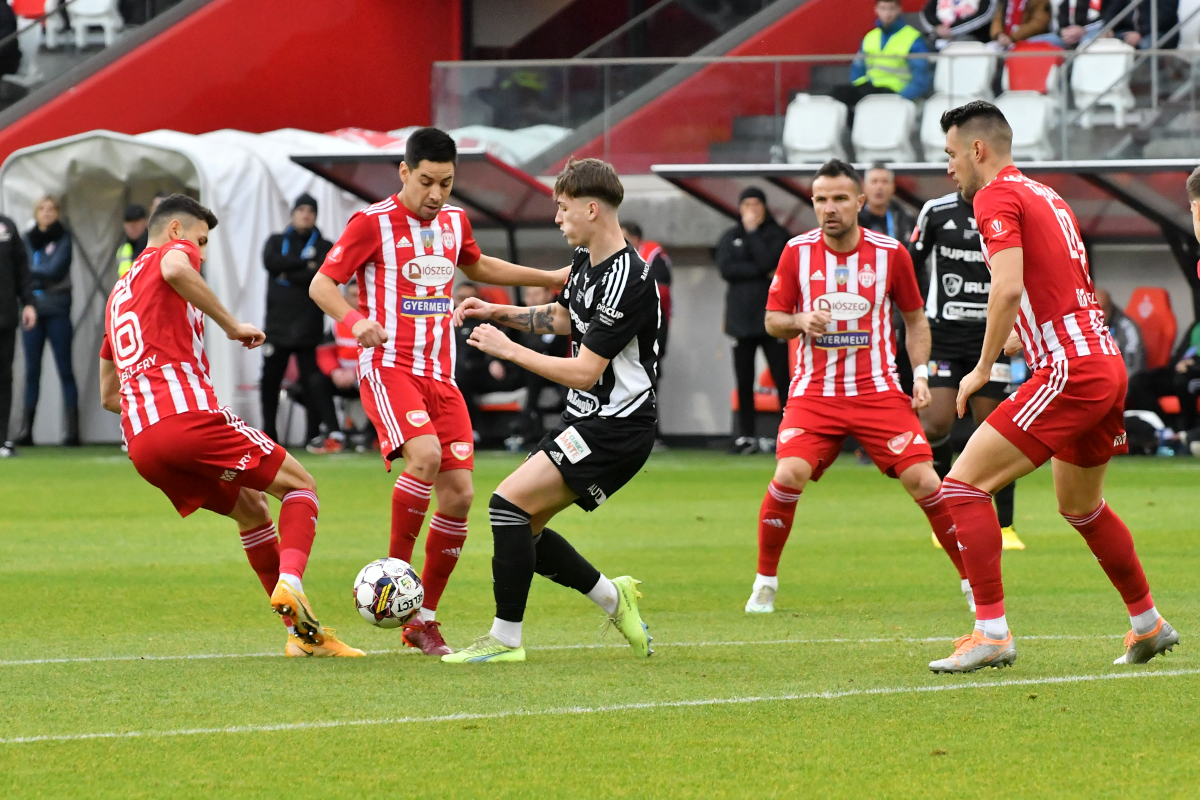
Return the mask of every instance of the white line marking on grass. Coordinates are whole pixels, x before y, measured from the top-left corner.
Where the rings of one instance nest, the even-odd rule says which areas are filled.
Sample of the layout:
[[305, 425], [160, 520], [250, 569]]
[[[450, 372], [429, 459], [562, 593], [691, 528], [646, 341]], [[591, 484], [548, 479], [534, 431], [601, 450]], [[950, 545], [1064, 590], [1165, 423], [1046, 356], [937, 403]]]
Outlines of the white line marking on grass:
[[[259, 652], [255, 653], [156, 655], [135, 655], [96, 657], [54, 658], [19, 660], [0, 660], [0, 667], [30, 666], [36, 665], [143, 661], [180, 661], [230, 659], [281, 658], [285, 655], [280, 652]], [[870, 644], [879, 643], [918, 644], [954, 641], [958, 637], [926, 637], [922, 638], [807, 638], [748, 641], [718, 641], [655, 643], [654, 647], [709, 647], [732, 646], [762, 646], [796, 644], [808, 645], [817, 644]], [[527, 650], [544, 651], [619, 648], [628, 647], [623, 643], [596, 643], [589, 644], [529, 646]], [[1013, 638], [1019, 640], [1086, 640], [1123, 638], [1118, 634], [1096, 634], [1092, 635], [1036, 635]], [[414, 649], [405, 647], [400, 649], [380, 649], [364, 651], [370, 655], [402, 654], [415, 653]]]
[[629, 711], [811, 700], [835, 700], [853, 697], [935, 693], [977, 689], [1066, 684], [1126, 679], [1164, 678], [1200, 675], [1200, 668], [1151, 672], [1128, 672], [1009, 680], [943, 685], [895, 687], [773, 695], [632, 703], [585, 707], [576, 706], [536, 710], [517, 709], [490, 713], [466, 713], [417, 717], [322, 721], [154, 731], [133, 731], [31, 736], [0, 738], [0, 745], [23, 744], [41, 742], [66, 742], [99, 739], [151, 739], [199, 735], [274, 732], [388, 725], [423, 724], [446, 722], [604, 713]]

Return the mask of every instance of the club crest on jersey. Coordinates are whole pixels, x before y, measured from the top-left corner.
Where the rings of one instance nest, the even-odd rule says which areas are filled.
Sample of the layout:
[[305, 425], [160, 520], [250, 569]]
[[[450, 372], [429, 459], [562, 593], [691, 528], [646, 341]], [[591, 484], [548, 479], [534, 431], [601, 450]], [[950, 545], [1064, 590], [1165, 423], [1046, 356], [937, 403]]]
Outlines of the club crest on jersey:
[[869, 313], [873, 306], [872, 302], [867, 298], [853, 292], [832, 292], [820, 296], [815, 299], [813, 306], [817, 311], [829, 311], [832, 320], [843, 321], [857, 320]]
[[473, 453], [473, 444], [468, 442], [453, 442], [450, 446], [450, 450], [454, 457], [461, 461], [466, 459]]
[[590, 307], [593, 301], [596, 285], [592, 285], [587, 288], [583, 299], [585, 307]]
[[420, 236], [422, 245], [425, 250], [431, 250], [434, 245], [434, 232], [430, 229], [422, 229], [420, 232]]
[[876, 274], [869, 263], [862, 267], [857, 276], [858, 283], [863, 287], [868, 289], [872, 287], [876, 281]]
[[800, 428], [789, 428], [781, 431], [778, 436], [778, 440], [780, 444], [786, 443], [797, 436], [804, 434], [804, 429]]
[[457, 245], [454, 232], [448, 227], [442, 228], [441, 237], [443, 249], [447, 251], [453, 251]]
[[429, 416], [427, 412], [423, 410], [416, 410], [407, 412], [406, 417], [409, 423], [416, 427], [420, 427], [429, 422]]
[[947, 297], [955, 297], [960, 291], [963, 284], [963, 278], [958, 274], [945, 273], [942, 277], [943, 288]]
[[849, 275], [849, 269], [845, 266], [838, 266], [835, 270], [835, 279], [838, 286], [847, 286]]
[[898, 455], [902, 453], [909, 444], [913, 441], [914, 437], [913, 432], [909, 431], [894, 437], [887, 442], [888, 449], [894, 454]]
[[404, 264], [401, 270], [403, 277], [415, 285], [430, 287], [439, 287], [445, 285], [453, 280], [455, 272], [455, 265], [448, 259], [442, 256], [430, 255], [416, 257]]

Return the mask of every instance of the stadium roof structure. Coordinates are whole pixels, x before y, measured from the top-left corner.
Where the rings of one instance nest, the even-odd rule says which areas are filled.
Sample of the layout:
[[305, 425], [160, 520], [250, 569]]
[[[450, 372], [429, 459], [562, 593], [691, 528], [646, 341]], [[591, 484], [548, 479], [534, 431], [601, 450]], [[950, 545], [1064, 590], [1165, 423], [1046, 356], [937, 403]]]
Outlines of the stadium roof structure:
[[[1085, 243], [1167, 243], [1190, 285], [1196, 316], [1200, 319], [1200, 277], [1196, 274], [1200, 251], [1194, 234], [1185, 187], [1186, 178], [1199, 163], [1200, 159], [1138, 159], [1024, 162], [1016, 164], [1024, 172], [1052, 187], [1070, 204], [1078, 220]], [[819, 164], [676, 164], [652, 166], [652, 172], [723, 214], [737, 220], [737, 197], [743, 188], [757, 185], [767, 195], [767, 205], [782, 225], [797, 233], [817, 225], [810, 204], [810, 186]], [[946, 172], [946, 163], [887, 163], [896, 177], [898, 197], [919, 209], [925, 202], [957, 190]], [[864, 172], [871, 164], [856, 164]]]
[[[506, 163], [485, 149], [477, 148], [458, 149], [458, 161], [451, 201], [464, 208], [473, 226], [480, 228], [502, 228], [508, 233], [509, 260], [518, 261], [515, 233], [518, 229], [553, 227], [557, 209], [550, 189], [531, 175]], [[293, 155], [292, 160], [333, 184], [371, 203], [377, 202], [397, 192], [400, 187], [397, 170], [403, 159], [402, 150], [359, 154]]]

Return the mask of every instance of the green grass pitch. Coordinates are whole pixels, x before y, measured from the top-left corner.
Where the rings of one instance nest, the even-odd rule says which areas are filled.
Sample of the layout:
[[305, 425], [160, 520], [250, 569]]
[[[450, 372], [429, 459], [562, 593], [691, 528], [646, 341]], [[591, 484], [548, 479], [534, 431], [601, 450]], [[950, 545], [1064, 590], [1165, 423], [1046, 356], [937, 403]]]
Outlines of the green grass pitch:
[[[602, 615], [584, 597], [535, 577], [526, 624], [527, 664], [452, 668], [400, 649], [398, 632], [370, 628], [354, 612], [350, 583], [363, 564], [385, 554], [391, 481], [375, 456], [306, 458], [322, 497], [321, 525], [305, 582], [318, 614], [350, 643], [376, 652], [366, 659], [296, 660], [281, 658], [285, 635], [244, 557], [232, 522], [203, 511], [183, 521], [114, 447], [73, 451], [30, 449], [0, 467], [0, 794], [16, 797], [331, 797], [377, 795], [436, 797], [874, 797], [1195, 796], [1200, 770], [1200, 662], [1191, 635], [1200, 628], [1200, 543], [1196, 542], [1200, 464], [1189, 460], [1122, 459], [1111, 468], [1107, 498], [1132, 528], [1159, 608], [1182, 633], [1181, 647], [1144, 667], [1113, 667], [1128, 622], [1123, 606], [1078, 535], [1058, 516], [1047, 469], [1019, 483], [1016, 525], [1029, 550], [1004, 554], [1009, 621], [1020, 640], [1015, 668], [960, 677], [930, 675], [926, 662], [945, 655], [972, 623], [948, 559], [931, 545], [925, 518], [897, 483], [844, 459], [805, 494], [783, 559], [776, 614], [749, 618], [742, 610], [755, 571], [756, 513], [774, 461], [690, 452], [656, 454], [636, 479], [593, 515], [570, 509], [554, 525], [607, 575], [631, 574], [643, 580], [643, 610], [658, 652], [640, 663], [614, 637], [598, 638]], [[487, 630], [493, 614], [486, 496], [517, 463], [516, 457], [480, 454], [471, 535], [439, 611], [449, 643], [460, 647]]]

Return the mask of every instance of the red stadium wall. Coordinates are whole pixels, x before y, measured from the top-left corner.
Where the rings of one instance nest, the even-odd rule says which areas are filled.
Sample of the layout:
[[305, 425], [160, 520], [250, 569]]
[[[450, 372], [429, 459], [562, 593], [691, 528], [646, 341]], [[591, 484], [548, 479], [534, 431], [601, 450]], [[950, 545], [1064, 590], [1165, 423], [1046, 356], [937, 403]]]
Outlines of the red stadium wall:
[[228, 127], [257, 133], [287, 126], [322, 132], [352, 125], [384, 130], [430, 122], [431, 62], [459, 59], [461, 43], [460, 3], [411, 0], [290, 0], [284, 5], [273, 0], [215, 0], [0, 131], [0, 160], [18, 148], [98, 128], [133, 134], [163, 128], [195, 134]]
[[[709, 65], [615, 124], [609, 134], [607, 156], [624, 172], [648, 172], [652, 163], [708, 163], [708, 144], [731, 139], [733, 117], [774, 114], [776, 106], [774, 64], [718, 65]], [[874, 4], [868, 0], [811, 0], [752, 38], [730, 50], [730, 56], [772, 56], [806, 54], [844, 54], [856, 52], [863, 36], [874, 23]], [[808, 87], [810, 68], [804, 64], [786, 64], [781, 67], [779, 109], [786, 108], [788, 92]], [[605, 157], [603, 135], [576, 151], [577, 156]], [[920, 11], [922, 0], [903, 0], [904, 11]]]

